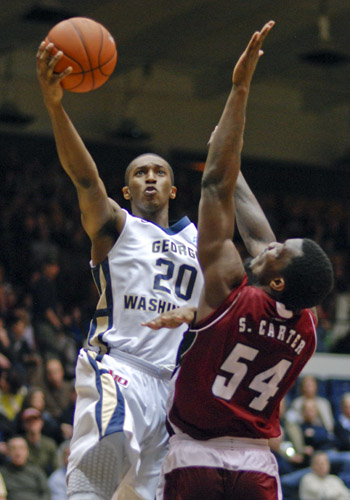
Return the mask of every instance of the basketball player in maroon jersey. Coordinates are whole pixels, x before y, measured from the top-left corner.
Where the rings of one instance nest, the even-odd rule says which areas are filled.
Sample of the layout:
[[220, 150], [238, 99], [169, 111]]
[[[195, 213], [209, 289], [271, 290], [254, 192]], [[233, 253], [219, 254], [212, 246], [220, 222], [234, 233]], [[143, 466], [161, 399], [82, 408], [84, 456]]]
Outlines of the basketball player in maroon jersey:
[[[241, 191], [236, 200], [244, 204], [244, 196], [249, 192], [239, 176], [246, 106], [252, 77], [260, 56], [262, 43], [275, 23], [269, 22], [252, 37], [233, 72], [233, 86], [217, 128], [211, 139], [203, 177], [199, 214], [199, 259], [204, 273], [205, 283], [194, 323], [185, 335], [179, 351], [179, 366], [173, 377], [173, 393], [168, 402], [168, 422], [171, 436], [167, 455], [163, 463], [162, 478], [158, 489], [157, 500], [251, 500], [282, 500], [277, 464], [268, 446], [268, 439], [280, 435], [279, 416], [280, 402], [314, 352], [316, 343], [316, 316], [309, 308], [321, 302], [331, 289], [333, 281], [332, 267], [326, 255], [316, 243], [307, 239], [289, 239], [284, 244], [272, 242], [262, 252], [259, 242], [248, 249], [254, 257], [248, 267], [254, 283], [249, 284], [241, 258], [233, 242], [236, 210], [233, 194], [237, 185]], [[158, 318], [152, 323], [155, 329], [159, 323], [171, 326], [179, 321], [191, 322], [195, 313], [189, 308], [167, 318]], [[248, 203], [243, 226], [237, 222], [244, 240], [258, 229], [254, 220], [254, 210]]]

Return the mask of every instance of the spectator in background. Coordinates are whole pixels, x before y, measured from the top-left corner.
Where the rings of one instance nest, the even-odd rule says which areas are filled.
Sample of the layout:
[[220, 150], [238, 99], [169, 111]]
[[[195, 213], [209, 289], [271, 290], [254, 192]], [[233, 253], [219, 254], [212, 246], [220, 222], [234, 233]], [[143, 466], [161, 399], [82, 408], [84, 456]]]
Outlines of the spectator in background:
[[7, 445], [7, 441], [16, 434], [16, 429], [13, 422], [7, 419], [4, 415], [0, 413], [0, 464], [6, 463], [8, 451]]
[[285, 399], [282, 399], [280, 405], [280, 417], [281, 435], [276, 438], [269, 439], [269, 444], [271, 449], [277, 460], [279, 468], [279, 472], [281, 476], [292, 472], [301, 467], [304, 463], [303, 447], [304, 443], [301, 429], [299, 425], [292, 423], [286, 422], [285, 417], [286, 407], [286, 403]]
[[57, 291], [56, 279], [60, 271], [60, 267], [56, 258], [46, 258], [42, 263], [40, 272], [34, 281], [32, 289], [33, 305], [32, 311], [34, 331], [39, 351], [47, 357], [54, 356], [59, 357], [73, 375], [76, 358], [77, 350], [73, 342], [65, 332], [65, 327], [59, 313], [59, 305]]
[[[25, 325], [24, 332], [23, 336], [26, 341], [28, 345], [32, 350], [36, 350], [37, 348], [36, 342], [34, 336], [34, 331], [33, 327], [31, 323], [31, 318], [29, 312], [32, 306], [31, 298], [28, 294], [23, 297], [23, 303], [21, 307], [17, 307], [14, 312], [14, 315], [22, 319]], [[26, 302], [29, 300], [29, 303]]]
[[77, 395], [75, 387], [75, 381], [73, 380], [69, 383], [71, 384], [70, 395], [70, 399], [68, 404], [63, 410], [60, 419], [60, 429], [61, 437], [65, 440], [69, 440], [72, 438], [73, 430], [73, 424], [75, 407], [76, 403]]
[[51, 352], [56, 353], [59, 348], [59, 343], [58, 334], [62, 332], [63, 326], [58, 314], [58, 302], [56, 285], [55, 280], [59, 273], [60, 269], [57, 259], [47, 258], [42, 262], [40, 272], [34, 281], [32, 290], [33, 300], [33, 323], [37, 344], [41, 352]]
[[[325, 451], [332, 467], [332, 472], [338, 475], [347, 482], [350, 481], [350, 453], [338, 450], [337, 445], [337, 441], [334, 434], [330, 432], [323, 426], [318, 423], [318, 411], [315, 400], [305, 400], [302, 411], [303, 413], [303, 421], [299, 425], [303, 439], [302, 448], [305, 459], [303, 465], [304, 467], [310, 463], [310, 459], [316, 451]], [[289, 482], [296, 476], [290, 476], [288, 482]]]
[[324, 452], [317, 452], [312, 456], [311, 463], [311, 471], [303, 476], [300, 482], [299, 492], [300, 500], [350, 500], [350, 492], [341, 479], [334, 475], [330, 474], [330, 463], [327, 454]]
[[60, 463], [60, 467], [53, 472], [49, 478], [49, 485], [52, 495], [50, 500], [68, 500], [67, 491], [66, 478], [66, 474], [69, 454], [70, 452], [70, 441], [68, 440], [63, 442], [60, 446], [58, 450], [58, 459]]
[[334, 449], [336, 446], [336, 440], [334, 434], [328, 430], [325, 426], [319, 423], [319, 411], [316, 400], [311, 399], [305, 399], [302, 406], [302, 421], [300, 424], [305, 445], [304, 449], [304, 453], [311, 456], [313, 452], [317, 450], [325, 450]]
[[6, 487], [2, 476], [0, 473], [0, 500], [6, 500], [7, 498], [7, 492]]
[[25, 320], [22, 315], [14, 314], [9, 318], [9, 331], [10, 345], [8, 351], [8, 356], [12, 366], [15, 369], [19, 372], [28, 385], [31, 385], [37, 382], [42, 377], [42, 359], [36, 349], [31, 348], [26, 339], [25, 336], [27, 325]]
[[64, 409], [67, 407], [71, 400], [71, 385], [69, 381], [65, 380], [64, 375], [65, 377], [64, 369], [60, 359], [52, 358], [46, 361], [44, 373], [44, 383], [43, 388], [46, 404], [46, 409], [50, 414], [53, 417], [58, 420], [61, 418]]
[[39, 411], [34, 408], [28, 408], [22, 413], [22, 418], [25, 435], [29, 450], [28, 463], [36, 465], [42, 469], [48, 477], [58, 466], [57, 457], [57, 446], [54, 440], [42, 434], [43, 420]]
[[15, 437], [10, 439], [8, 443], [9, 458], [9, 462], [0, 467], [0, 473], [4, 480], [8, 494], [8, 500], [51, 500], [50, 490], [44, 472], [37, 466], [28, 464], [28, 448], [26, 440], [22, 437]]
[[55, 440], [57, 443], [61, 441], [61, 435], [59, 421], [52, 416], [46, 409], [45, 395], [43, 390], [41, 387], [33, 386], [29, 388], [28, 392], [23, 401], [22, 408], [20, 412], [17, 416], [17, 423], [16, 427], [19, 434], [24, 433], [23, 423], [21, 418], [24, 411], [28, 408], [33, 408], [39, 411], [41, 415], [43, 422], [43, 426], [42, 433], [47, 436]]
[[20, 410], [26, 391], [23, 379], [20, 373], [16, 369], [11, 367], [10, 369], [1, 370], [0, 377], [0, 412], [5, 415], [8, 420], [13, 421]]
[[290, 407], [286, 415], [286, 419], [291, 422], [300, 423], [302, 422], [302, 409], [303, 405], [306, 400], [311, 400], [316, 402], [318, 412], [317, 417], [317, 423], [324, 426], [329, 432], [333, 432], [334, 426], [334, 418], [331, 406], [327, 399], [318, 395], [318, 384], [316, 378], [310, 375], [302, 377], [300, 388], [301, 394], [302, 395], [291, 401]]
[[5, 317], [7, 317], [6, 316], [8, 312], [8, 296], [11, 291], [12, 287], [11, 283], [8, 281], [6, 277], [5, 266], [0, 261], [0, 316]]
[[337, 445], [340, 451], [350, 451], [350, 393], [344, 393], [341, 400], [341, 412], [339, 416], [336, 420], [334, 429], [337, 440]]
[[9, 358], [10, 344], [11, 346], [10, 340], [7, 329], [6, 329], [3, 317], [0, 316], [0, 371], [4, 369], [8, 369], [11, 367], [11, 363], [9, 359]]

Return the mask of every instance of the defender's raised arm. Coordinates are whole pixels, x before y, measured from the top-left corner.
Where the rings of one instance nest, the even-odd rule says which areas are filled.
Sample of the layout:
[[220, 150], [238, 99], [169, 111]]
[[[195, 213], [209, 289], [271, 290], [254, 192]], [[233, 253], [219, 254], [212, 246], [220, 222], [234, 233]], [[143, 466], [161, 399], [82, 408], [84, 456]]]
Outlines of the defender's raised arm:
[[262, 45], [267, 35], [274, 25], [272, 20], [259, 31], [255, 32], [236, 65], [233, 72], [232, 81], [233, 85], [217, 127], [210, 141], [208, 154], [202, 181], [201, 198], [199, 208], [199, 241], [198, 248], [200, 261], [205, 277], [205, 301], [209, 309], [217, 306], [228, 294], [230, 289], [242, 280], [244, 273], [242, 261], [232, 241], [235, 223], [235, 209], [233, 197], [241, 164], [241, 154], [245, 122], [246, 107], [252, 78], [259, 59], [262, 54]]

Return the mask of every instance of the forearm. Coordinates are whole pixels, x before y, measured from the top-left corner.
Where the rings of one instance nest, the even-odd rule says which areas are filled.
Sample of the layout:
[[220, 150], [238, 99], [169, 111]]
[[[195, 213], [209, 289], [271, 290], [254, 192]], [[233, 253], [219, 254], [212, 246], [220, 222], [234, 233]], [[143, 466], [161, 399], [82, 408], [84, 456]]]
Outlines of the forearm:
[[243, 85], [233, 85], [215, 132], [210, 142], [209, 150], [203, 177], [203, 186], [213, 186], [220, 191], [220, 197], [225, 195], [233, 194], [235, 184], [240, 167], [240, 156], [243, 144], [243, 137], [245, 125], [245, 119], [247, 100], [248, 100], [249, 88]]
[[77, 189], [89, 188], [97, 183], [99, 176], [96, 166], [91, 156], [74, 126], [64, 109], [61, 103], [47, 107], [51, 121], [55, 139], [58, 154], [62, 166], [73, 182]]
[[237, 226], [246, 248], [249, 254], [253, 257], [257, 255], [270, 243], [277, 240], [275, 235], [260, 205], [243, 176], [241, 171], [238, 176], [234, 196]]

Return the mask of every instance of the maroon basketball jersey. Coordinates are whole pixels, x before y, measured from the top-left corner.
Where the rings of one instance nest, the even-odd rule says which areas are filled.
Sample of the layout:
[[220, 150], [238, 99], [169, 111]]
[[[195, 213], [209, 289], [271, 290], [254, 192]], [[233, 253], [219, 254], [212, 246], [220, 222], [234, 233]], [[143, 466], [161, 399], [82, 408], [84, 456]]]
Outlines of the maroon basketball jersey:
[[280, 435], [279, 414], [279, 403], [293, 384], [304, 366], [314, 352], [316, 344], [316, 318], [310, 310], [306, 309], [294, 314], [272, 298], [260, 288], [248, 286], [246, 277], [241, 285], [233, 290], [227, 299], [210, 315], [187, 332], [180, 347], [181, 364], [174, 376], [174, 397], [169, 413], [169, 423], [196, 439], [207, 439], [224, 436], [230, 436], [252, 438], [271, 438]]

